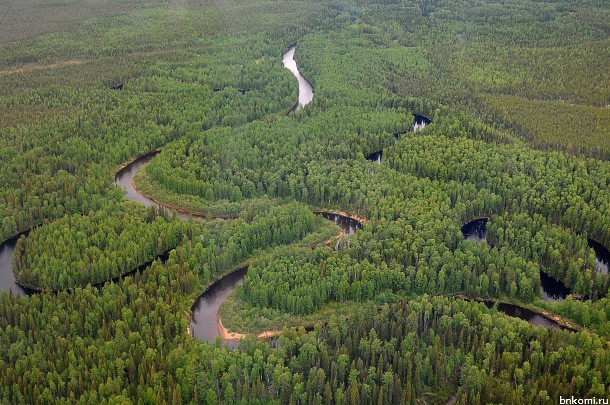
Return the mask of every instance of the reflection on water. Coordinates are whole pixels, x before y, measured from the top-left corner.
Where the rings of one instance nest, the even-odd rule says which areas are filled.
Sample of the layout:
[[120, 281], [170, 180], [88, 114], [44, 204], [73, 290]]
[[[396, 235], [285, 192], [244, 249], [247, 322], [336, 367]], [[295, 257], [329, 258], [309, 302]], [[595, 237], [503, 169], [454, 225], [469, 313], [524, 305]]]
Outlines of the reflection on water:
[[414, 122], [413, 131], [415, 132], [419, 131], [423, 129], [428, 125], [432, 123], [432, 120], [425, 116], [417, 114], [414, 114]]
[[562, 282], [550, 276], [544, 272], [540, 270], [540, 281], [542, 293], [542, 299], [546, 301], [559, 301], [564, 300], [570, 293], [571, 295], [571, 290], [565, 286]]
[[[202, 341], [212, 341], [219, 335], [217, 323], [217, 316], [219, 307], [234, 290], [238, 285], [242, 284], [249, 267], [246, 266], [222, 278], [207, 289], [196, 301], [192, 308], [192, 314], [190, 326], [193, 336]], [[238, 341], [225, 341], [226, 344], [233, 348], [237, 347]]]
[[461, 230], [464, 237], [467, 241], [473, 241], [480, 242], [485, 240], [486, 226], [489, 218], [480, 218], [469, 222], [462, 226]]
[[608, 274], [610, 265], [610, 252], [605, 246], [598, 242], [588, 237], [588, 245], [594, 250], [596, 258], [596, 266], [598, 274]]
[[12, 259], [16, 244], [20, 236], [29, 233], [29, 231], [25, 231], [5, 241], [4, 243], [0, 244], [0, 291], [11, 291], [16, 295], [24, 296], [29, 295], [33, 292], [23, 287], [16, 283], [12, 268]]
[[[535, 326], [541, 326], [549, 329], [562, 330], [572, 330], [569, 328], [565, 327], [526, 308], [506, 303], [498, 303], [498, 311], [502, 312], [509, 316], [518, 318], [526, 321]], [[491, 301], [484, 301], [485, 305], [489, 308], [493, 307], [495, 303]]]
[[298, 80], [298, 90], [299, 95], [298, 99], [298, 103], [295, 110], [297, 110], [303, 107], [309, 103], [313, 98], [313, 89], [309, 82], [301, 75], [299, 71], [295, 60], [294, 59], [294, 54], [296, 49], [296, 45], [290, 48], [287, 52], [283, 54], [283, 61], [284, 66], [290, 70]]
[[379, 150], [379, 151], [374, 152], [366, 156], [366, 159], [372, 162], [379, 164], [381, 164], [382, 154], [383, 156], [383, 150]]

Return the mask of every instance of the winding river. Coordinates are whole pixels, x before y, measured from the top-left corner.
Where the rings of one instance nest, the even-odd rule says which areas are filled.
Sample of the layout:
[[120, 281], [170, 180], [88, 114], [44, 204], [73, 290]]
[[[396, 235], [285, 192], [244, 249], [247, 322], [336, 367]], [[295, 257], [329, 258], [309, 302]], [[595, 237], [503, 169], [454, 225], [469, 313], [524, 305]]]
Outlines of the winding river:
[[[122, 187], [126, 192], [125, 198], [129, 200], [136, 201], [147, 207], [152, 206], [160, 206], [159, 204], [141, 194], [134, 188], [133, 179], [138, 170], [147, 163], [161, 151], [159, 150], [155, 150], [144, 155], [136, 159], [119, 170], [115, 176], [115, 185]], [[171, 210], [180, 220], [187, 220], [193, 216], [183, 212]]]
[[[572, 292], [563, 283], [540, 270], [541, 298], [546, 301], [559, 301], [564, 299]], [[466, 241], [472, 241], [479, 242], [486, 241], [486, 226], [489, 220], [488, 216], [487, 217], [477, 218], [463, 225], [461, 231]], [[529, 321], [529, 318], [515, 315], [516, 316]], [[520, 311], [513, 311], [517, 315]], [[533, 324], [537, 323], [531, 322]]]
[[[249, 266], [244, 266], [224, 276], [214, 283], [199, 297], [191, 308], [191, 317], [190, 330], [192, 335], [198, 339], [204, 341], [213, 341], [219, 334], [219, 322], [218, 313], [220, 306], [227, 298], [243, 281], [248, 271]], [[343, 234], [348, 235], [352, 234], [363, 226], [358, 221], [352, 218], [338, 214], [327, 212], [320, 212], [319, 215], [328, 220], [332, 221], [341, 227]], [[235, 348], [239, 342], [235, 340], [223, 340], [229, 347]]]
[[[204, 341], [212, 341], [219, 335], [218, 324], [218, 308], [243, 280], [248, 270], [248, 265], [224, 276], [214, 283], [199, 297], [191, 308], [192, 314], [190, 328], [191, 334], [198, 339]], [[135, 160], [120, 170], [115, 177], [115, 184], [122, 187], [126, 192], [126, 199], [140, 202], [146, 206], [157, 205], [157, 203], [141, 194], [134, 188], [133, 179], [138, 170], [152, 159], [159, 151], [154, 151]], [[283, 63], [297, 78], [299, 86], [299, 98], [293, 110], [297, 110], [308, 104], [313, 99], [313, 88], [303, 77], [298, 70], [294, 56], [296, 44], [283, 54]], [[324, 212], [319, 214], [327, 219], [332, 220], [340, 226], [344, 234], [351, 234], [361, 226], [355, 219], [337, 214]], [[186, 220], [190, 217], [187, 213], [176, 212], [179, 219]], [[236, 341], [225, 340], [226, 344], [233, 348], [237, 345]]]
[[[219, 335], [218, 324], [218, 310], [221, 304], [235, 289], [237, 285], [241, 284], [248, 270], [248, 266], [244, 266], [223, 277], [211, 285], [196, 301], [192, 307], [192, 315], [190, 330], [193, 336], [200, 340], [207, 341], [212, 341]], [[154, 157], [160, 151], [156, 150], [128, 163], [116, 173], [115, 184], [125, 190], [127, 199], [139, 202], [146, 206], [159, 205], [154, 201], [144, 196], [134, 188], [133, 179], [137, 171]], [[0, 290], [12, 290], [14, 294], [27, 295], [33, 292], [18, 285], [15, 281], [12, 269], [12, 256], [18, 239], [25, 231], [3, 242], [0, 246]], [[283, 63], [297, 78], [299, 86], [299, 99], [292, 110], [297, 110], [308, 104], [313, 99], [313, 90], [310, 84], [302, 76], [298, 70], [294, 56], [297, 45], [293, 45], [283, 56]], [[552, 328], [563, 328], [552, 321], [524, 308], [508, 304], [499, 304], [499, 310], [513, 316], [526, 320], [532, 324]], [[344, 235], [350, 235], [363, 226], [357, 219], [340, 214], [320, 211], [315, 213], [334, 222], [340, 226]], [[414, 115], [415, 119], [413, 128], [414, 132], [421, 130], [432, 121], [421, 115]], [[484, 222], [480, 222], [472, 228], [477, 239], [482, 240], [487, 220], [485, 217]], [[176, 212], [177, 217], [183, 220], [187, 220], [193, 216], [182, 212]], [[381, 164], [382, 150], [375, 152], [374, 160]], [[225, 341], [229, 346], [234, 347], [238, 344], [234, 341]], [[150, 264], [147, 263], [132, 272], [138, 271]], [[608, 258], [606, 257], [606, 271]]]

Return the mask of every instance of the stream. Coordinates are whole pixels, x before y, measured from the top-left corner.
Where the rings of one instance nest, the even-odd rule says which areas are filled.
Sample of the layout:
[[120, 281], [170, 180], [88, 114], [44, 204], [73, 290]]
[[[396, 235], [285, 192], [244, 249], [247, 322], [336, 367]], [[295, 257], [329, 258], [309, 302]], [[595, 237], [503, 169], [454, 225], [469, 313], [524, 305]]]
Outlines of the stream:
[[[219, 335], [218, 326], [218, 310], [221, 304], [235, 289], [237, 285], [241, 284], [248, 270], [248, 266], [244, 266], [224, 276], [210, 286], [196, 301], [192, 307], [192, 316], [190, 328], [192, 335], [201, 341], [212, 341]], [[127, 199], [139, 202], [147, 206], [159, 204], [139, 193], [133, 186], [133, 178], [139, 169], [151, 160], [160, 151], [156, 150], [138, 158], [127, 164], [116, 173], [115, 184], [125, 190]], [[3, 242], [0, 246], [0, 290], [12, 290], [14, 294], [29, 295], [30, 291], [18, 285], [15, 281], [12, 269], [12, 257], [18, 237], [28, 233], [25, 231]], [[299, 98], [293, 110], [298, 110], [308, 104], [313, 99], [313, 90], [311, 85], [303, 78], [298, 70], [294, 56], [297, 45], [293, 45], [283, 56], [283, 63], [297, 78], [299, 86]], [[508, 304], [499, 304], [498, 309], [506, 314], [523, 319], [535, 325], [558, 329], [563, 327], [552, 321], [524, 308]], [[361, 223], [355, 219], [339, 214], [321, 211], [316, 213], [340, 226], [344, 235], [350, 235], [362, 227]], [[467, 240], [483, 241], [488, 218], [481, 218], [465, 225], [462, 229]], [[432, 122], [427, 117], [420, 115], [414, 115], [414, 121], [413, 132], [419, 131]], [[599, 259], [598, 268], [607, 273], [610, 254], [606, 249], [606, 256]], [[372, 160], [380, 164], [383, 150], [379, 150], [369, 155]], [[181, 212], [176, 212], [177, 217], [182, 220], [188, 220], [192, 216]], [[230, 347], [235, 347], [238, 342], [226, 341]], [[148, 263], [133, 271], [141, 271]], [[337, 241], [336, 249], [340, 246]]]

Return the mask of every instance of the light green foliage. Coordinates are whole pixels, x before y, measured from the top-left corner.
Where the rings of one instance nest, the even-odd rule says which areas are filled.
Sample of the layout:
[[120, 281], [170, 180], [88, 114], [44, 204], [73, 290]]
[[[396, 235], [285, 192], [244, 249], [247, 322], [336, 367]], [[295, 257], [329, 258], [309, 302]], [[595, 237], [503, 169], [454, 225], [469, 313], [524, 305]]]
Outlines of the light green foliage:
[[[115, 283], [19, 298], [0, 292], [0, 402], [15, 403], [371, 403], [444, 403], [454, 394], [459, 403], [556, 403], [559, 396], [604, 397], [610, 384], [608, 337], [608, 275], [596, 276], [587, 235], [610, 247], [607, 132], [609, 7], [605, 1], [370, 1], [222, 1], [182, 4], [134, 3], [117, 10], [112, 2], [96, 5], [87, 15], [74, 11], [55, 33], [53, 14], [37, 29], [7, 37], [8, 27], [0, 31], [0, 239], [39, 225], [18, 247], [18, 276], [60, 287], [96, 282], [124, 272], [173, 246], [169, 259]], [[275, 348], [247, 337], [235, 351], [188, 337], [189, 308], [207, 285], [249, 259], [253, 265], [233, 302], [245, 305], [226, 312], [251, 317], [307, 322], [337, 311], [308, 334], [293, 329], [283, 334]], [[164, 147], [135, 180], [147, 194], [178, 207], [210, 213], [238, 215], [238, 219], [184, 223], [126, 204], [111, 179], [118, 164], [159, 147]], [[586, 328], [576, 333], [538, 329], [478, 304], [446, 297], [455, 294], [523, 302], [563, 315]], [[328, 231], [310, 211], [323, 206], [367, 217], [364, 228], [342, 242], [340, 251], [315, 246]], [[307, 107], [287, 116], [297, 97], [296, 79], [281, 64], [281, 53], [298, 40], [295, 57], [302, 73], [313, 84], [315, 97]], [[547, 271], [581, 294], [592, 293], [593, 300], [541, 303], [539, 270]], [[466, 221], [488, 216], [488, 244], [464, 241], [460, 228]], [[434, 120], [424, 131], [411, 133], [413, 112]], [[367, 154], [383, 148], [381, 166], [366, 160]], [[96, 276], [87, 273], [90, 256], [97, 256]], [[54, 5], [57, 15], [66, 14], [71, 1]], [[578, 129], [563, 127], [584, 120]]]

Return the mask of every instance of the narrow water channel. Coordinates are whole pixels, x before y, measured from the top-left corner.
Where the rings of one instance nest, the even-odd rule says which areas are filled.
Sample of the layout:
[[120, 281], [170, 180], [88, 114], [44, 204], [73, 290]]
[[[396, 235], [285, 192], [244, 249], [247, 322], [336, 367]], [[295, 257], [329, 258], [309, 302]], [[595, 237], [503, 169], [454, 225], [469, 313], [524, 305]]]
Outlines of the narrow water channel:
[[282, 57], [282, 61], [284, 66], [291, 71], [298, 81], [298, 100], [294, 108], [295, 111], [301, 108], [310, 103], [313, 98], [313, 89], [311, 85], [301, 74], [298, 69], [294, 56], [296, 49], [296, 45], [292, 45], [289, 49]]
[[[421, 130], [431, 123], [433, 122], [428, 118], [422, 115], [417, 114], [413, 114], [414, 119], [413, 130], [414, 133]], [[383, 149], [380, 149], [369, 154], [365, 156], [365, 159], [377, 164], [381, 164], [383, 153]], [[405, 134], [407, 132], [400, 132], [394, 134], [396, 144], [399, 140], [401, 135]]]
[[[535, 326], [541, 326], [548, 329], [561, 330], [573, 330], [568, 328], [535, 312], [523, 307], [505, 303], [498, 303], [497, 310], [507, 315], [524, 320]], [[483, 301], [488, 308], [492, 308], [496, 303], [492, 301]]]
[[[210, 286], [196, 301], [192, 308], [192, 314], [190, 326], [192, 335], [201, 341], [212, 341], [219, 335], [218, 326], [218, 311], [220, 306], [233, 291], [243, 282], [248, 270], [248, 266], [245, 266], [223, 277]], [[348, 235], [352, 234], [357, 230], [362, 228], [362, 225], [355, 219], [335, 213], [325, 212], [320, 212], [319, 215], [328, 220], [332, 221], [341, 227], [343, 234]], [[231, 347], [236, 347], [239, 342], [227, 340], [224, 342]]]
[[[235, 289], [238, 285], [242, 284], [248, 270], [248, 266], [245, 266], [223, 277], [211, 285], [195, 302], [191, 309], [191, 319], [190, 326], [191, 334], [200, 341], [212, 341], [219, 335], [218, 326], [218, 311], [220, 306]], [[238, 342], [228, 340], [224, 342], [234, 349], [237, 346]]]
[[609, 274], [610, 264], [610, 252], [605, 246], [593, 239], [588, 238], [588, 243], [589, 247], [593, 249], [595, 253], [596, 259], [596, 267], [598, 274]]
[[28, 289], [17, 284], [12, 269], [12, 259], [16, 244], [20, 236], [29, 232], [25, 231], [7, 240], [0, 245], [0, 291], [12, 291], [13, 294], [23, 296], [29, 295], [33, 292]]
[[[160, 206], [157, 203], [141, 194], [134, 188], [133, 181], [135, 175], [139, 169], [140, 169], [161, 151], [156, 150], [149, 153], [138, 158], [117, 172], [115, 176], [115, 185], [122, 187], [126, 192], [125, 198], [132, 201], [136, 201], [147, 207], [152, 206]], [[180, 212], [176, 211], [171, 213], [174, 214], [181, 220], [187, 220], [193, 216]]]
[[552, 277], [546, 273], [540, 270], [540, 281], [542, 296], [543, 301], [560, 301], [565, 299], [568, 295], [572, 293], [570, 289], [566, 287], [564, 283]]
[[[218, 326], [218, 310], [220, 306], [235, 289], [238, 285], [242, 283], [248, 271], [247, 265], [223, 277], [214, 283], [196, 300], [191, 309], [191, 320], [190, 329], [193, 336], [202, 341], [212, 341], [219, 335]], [[138, 193], [133, 187], [133, 178], [138, 170], [156, 156], [156, 151], [137, 159], [118, 173], [114, 182], [127, 191], [126, 198], [134, 201], [138, 201], [147, 206], [155, 204], [155, 202]], [[294, 110], [304, 107], [313, 99], [313, 89], [309, 83], [299, 72], [294, 56], [297, 45], [293, 45], [282, 57], [282, 62], [297, 78], [299, 85], [299, 97]], [[356, 220], [336, 214], [322, 213], [322, 216], [335, 222], [342, 228], [345, 234], [352, 234], [361, 226]], [[239, 342], [233, 341], [224, 341], [230, 347], [236, 347]], [[180, 219], [188, 219], [188, 215], [177, 213]]]

